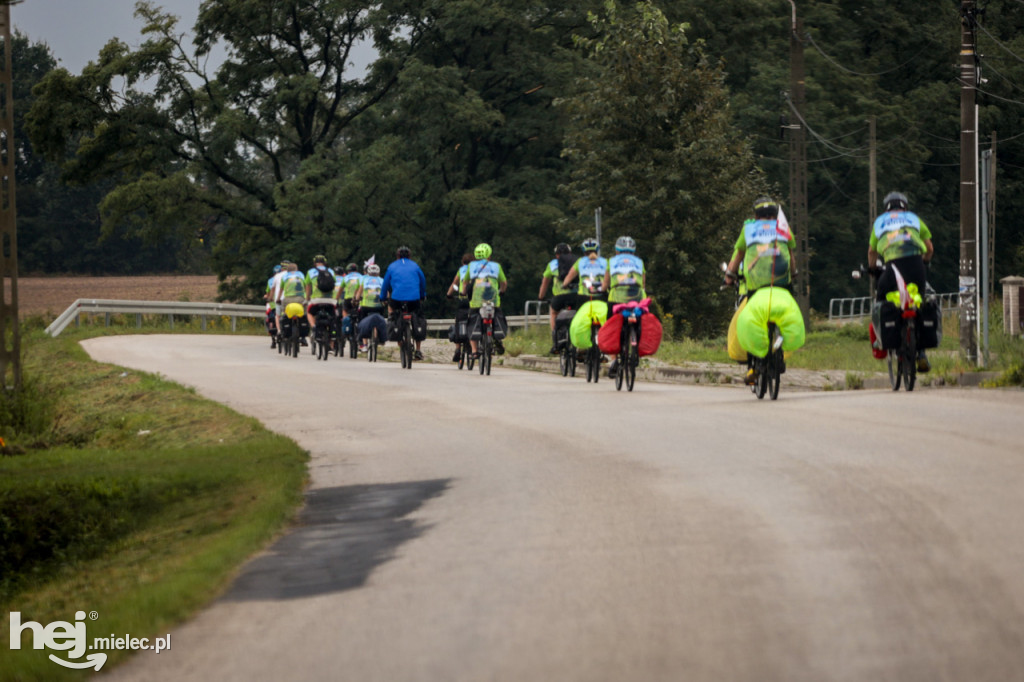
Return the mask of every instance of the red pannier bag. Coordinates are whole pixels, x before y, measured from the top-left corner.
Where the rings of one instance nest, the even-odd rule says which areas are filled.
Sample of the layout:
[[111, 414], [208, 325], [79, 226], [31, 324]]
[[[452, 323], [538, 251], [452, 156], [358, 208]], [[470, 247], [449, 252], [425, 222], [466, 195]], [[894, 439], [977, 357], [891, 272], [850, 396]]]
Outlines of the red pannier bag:
[[612, 355], [617, 355], [620, 347], [621, 333], [622, 327], [624, 320], [621, 313], [610, 314], [606, 322], [600, 329], [598, 333], [598, 346], [600, 351], [605, 354]]
[[654, 354], [659, 349], [663, 334], [663, 329], [661, 323], [653, 314], [646, 312], [640, 317], [641, 329], [640, 338], [638, 344], [638, 353], [639, 357], [649, 356]]

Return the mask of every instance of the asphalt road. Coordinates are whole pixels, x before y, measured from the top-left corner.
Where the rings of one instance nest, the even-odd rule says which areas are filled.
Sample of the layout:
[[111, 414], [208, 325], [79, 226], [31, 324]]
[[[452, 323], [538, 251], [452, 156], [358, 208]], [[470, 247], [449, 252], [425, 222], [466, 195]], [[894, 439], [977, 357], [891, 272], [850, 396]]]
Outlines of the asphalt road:
[[[779, 401], [757, 401], [746, 388], [638, 383], [633, 393], [553, 375], [498, 368], [487, 378], [446, 365], [419, 364], [406, 371], [393, 363], [280, 357], [261, 339], [218, 336], [123, 336], [89, 340], [84, 346], [95, 359], [160, 373], [292, 437], [313, 454], [307, 507], [295, 529], [245, 567], [228, 593], [174, 633], [171, 653], [138, 655], [108, 677], [115, 680], [592, 681], [1008, 681], [1024, 679], [1024, 392], [969, 390], [798, 392], [783, 387]], [[337, 408], [322, 405], [324, 389], [338, 394]]]

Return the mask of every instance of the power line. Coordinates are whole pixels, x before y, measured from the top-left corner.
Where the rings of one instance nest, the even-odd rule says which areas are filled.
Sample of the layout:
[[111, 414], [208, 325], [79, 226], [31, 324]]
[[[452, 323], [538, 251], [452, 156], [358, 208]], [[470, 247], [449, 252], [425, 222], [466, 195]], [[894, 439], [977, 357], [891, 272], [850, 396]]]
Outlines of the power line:
[[983, 64], [985, 68], [992, 71], [1003, 80], [1011, 85], [1015, 89], [1024, 90], [1024, 87], [1019, 86], [1003, 74], [991, 64], [991, 60], [986, 59], [979, 56], [979, 61]]
[[976, 26], [1004, 50], [1018, 60], [1024, 63], [1024, 59], [1015, 53], [987, 30], [984, 26], [977, 22]]
[[[974, 85], [972, 89], [987, 96], [1003, 101], [1024, 106], [1024, 101], [1015, 100], [1000, 96], [977, 87]], [[957, 79], [961, 85], [971, 87], [969, 84], [959, 79]]]
[[867, 158], [863, 155], [858, 156], [857, 152], [865, 152], [867, 147], [853, 148], [844, 148], [833, 144], [819, 134], [810, 126], [797, 109], [788, 95], [784, 98], [794, 114], [807, 131], [819, 142], [836, 153], [840, 155], [850, 156], [856, 158]]
[[919, 57], [927, 50], [929, 46], [922, 48], [918, 53], [902, 64], [887, 70], [874, 73], [865, 73], [856, 71], [848, 68], [839, 63], [823, 51], [814, 40], [810, 32], [805, 32], [805, 36], [813, 47], [830, 63], [841, 70], [850, 74], [863, 77], [874, 77], [888, 74], [900, 70], [914, 61]]

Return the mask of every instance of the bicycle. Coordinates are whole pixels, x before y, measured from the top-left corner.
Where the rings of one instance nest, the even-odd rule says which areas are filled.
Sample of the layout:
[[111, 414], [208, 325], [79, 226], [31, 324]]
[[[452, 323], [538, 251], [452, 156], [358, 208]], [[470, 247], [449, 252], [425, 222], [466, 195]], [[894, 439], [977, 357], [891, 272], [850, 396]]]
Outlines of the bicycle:
[[618, 365], [615, 377], [616, 390], [621, 391], [624, 381], [629, 392], [633, 390], [635, 381], [636, 371], [639, 361], [639, 323], [643, 310], [639, 308], [630, 308], [626, 307], [619, 310], [617, 314], [621, 314], [624, 318], [624, 323], [622, 328], [618, 358]]
[[[493, 301], [484, 301], [479, 310], [481, 326], [480, 339], [478, 343], [479, 355], [479, 371], [480, 375], [490, 375], [494, 348], [494, 341], [493, 334], [495, 307]], [[469, 368], [472, 369], [472, 360]]]
[[315, 327], [311, 344], [315, 348], [317, 359], [326, 361], [331, 351], [331, 340], [333, 335], [333, 331], [335, 314], [333, 308], [323, 304], [316, 306], [315, 317]]
[[[561, 373], [563, 377], [568, 376], [575, 377], [577, 363], [576, 348], [569, 342], [569, 324], [559, 326], [556, 320], [556, 345], [559, 349], [560, 367]], [[572, 312], [572, 308], [566, 308], [565, 310]]]
[[781, 375], [784, 370], [784, 354], [782, 350], [782, 338], [775, 323], [769, 321], [768, 325], [769, 343], [769, 351], [763, 359], [748, 354], [748, 368], [753, 368], [756, 373], [756, 381], [751, 386], [751, 390], [758, 399], [763, 399], [767, 392], [772, 400], [777, 400], [781, 381]]
[[411, 369], [414, 358], [415, 348], [415, 343], [413, 337], [413, 314], [408, 308], [407, 303], [402, 302], [398, 311], [399, 335], [398, 341], [402, 368]]
[[599, 318], [592, 312], [590, 314], [590, 330], [591, 346], [587, 349], [584, 361], [586, 369], [587, 382], [597, 383], [600, 375], [600, 369], [602, 362], [602, 354], [598, 345], [598, 333], [601, 327], [601, 323]]
[[[887, 366], [892, 390], [899, 391], [901, 384], [906, 391], [913, 391], [916, 383], [918, 346], [918, 336], [917, 321], [919, 310], [918, 297], [909, 292], [903, 277], [897, 276], [899, 305], [890, 301], [896, 308], [896, 319], [882, 319], [883, 328], [893, 324], [898, 335], [898, 345], [886, 349]], [[876, 277], [882, 273], [877, 267], [873, 272]], [[882, 334], [885, 329], [880, 329], [877, 333]]]

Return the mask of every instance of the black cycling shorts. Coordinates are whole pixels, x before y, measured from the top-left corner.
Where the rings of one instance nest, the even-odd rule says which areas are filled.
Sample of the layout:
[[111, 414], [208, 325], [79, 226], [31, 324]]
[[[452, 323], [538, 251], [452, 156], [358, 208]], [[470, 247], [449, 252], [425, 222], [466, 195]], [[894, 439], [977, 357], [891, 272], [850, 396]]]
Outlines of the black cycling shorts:
[[893, 268], [897, 268], [906, 284], [915, 283], [918, 287], [920, 295], [924, 295], [927, 278], [927, 271], [922, 255], [915, 255], [892, 260], [886, 263], [883, 272], [877, 280], [876, 301], [882, 302], [886, 300], [886, 294], [898, 290], [898, 286]]
[[418, 312], [421, 306], [419, 300], [409, 301], [405, 301], [391, 300], [389, 303], [390, 308], [395, 311], [400, 311], [404, 305], [407, 311], [412, 312]]
[[573, 309], [578, 308], [578, 304], [579, 296], [574, 293], [567, 293], [558, 295], [552, 297], [550, 304], [551, 309], [557, 312], [567, 309]]

